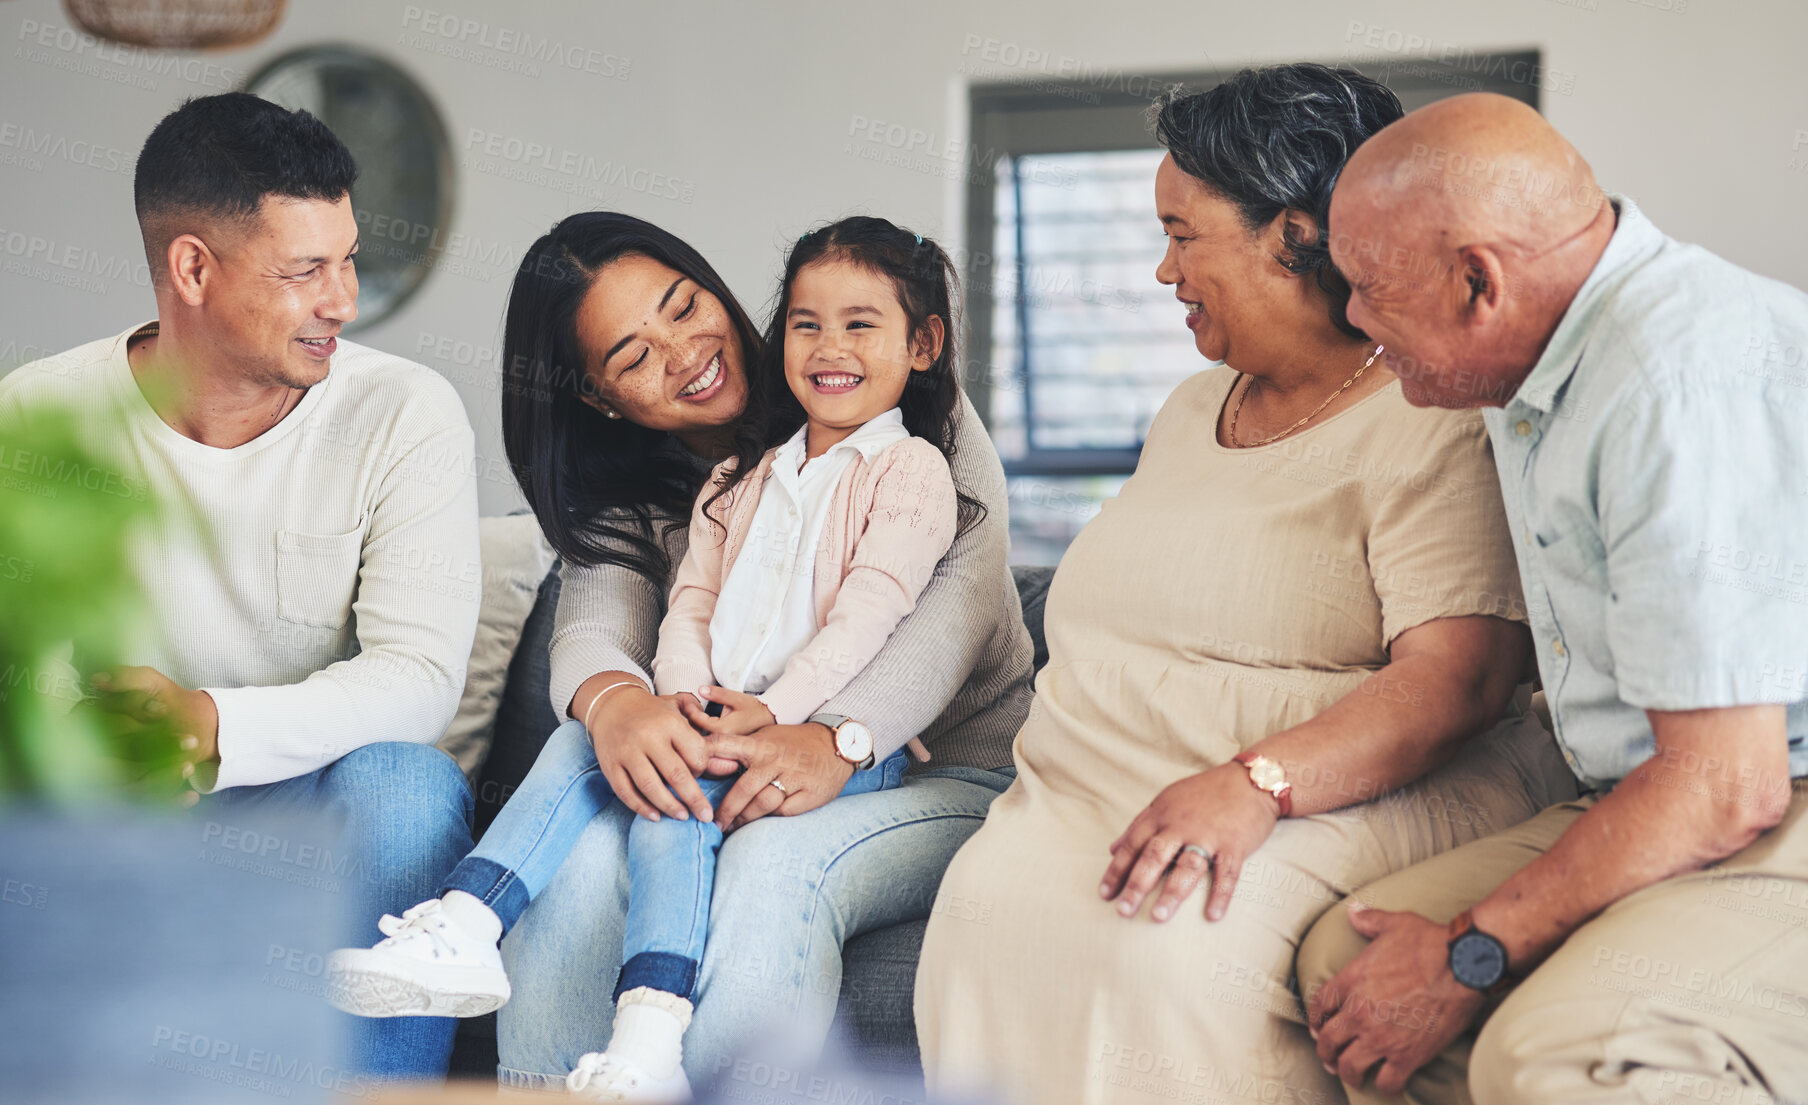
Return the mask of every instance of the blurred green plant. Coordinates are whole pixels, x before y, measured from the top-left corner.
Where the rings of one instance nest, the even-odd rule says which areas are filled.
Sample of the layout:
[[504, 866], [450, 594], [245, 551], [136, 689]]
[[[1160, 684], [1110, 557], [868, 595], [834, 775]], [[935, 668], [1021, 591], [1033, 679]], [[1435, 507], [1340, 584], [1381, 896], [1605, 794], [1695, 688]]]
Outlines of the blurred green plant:
[[166, 521], [144, 482], [121, 473], [86, 443], [109, 431], [102, 411], [40, 406], [15, 410], [0, 419], [0, 805], [27, 802], [65, 804], [125, 795], [161, 804], [190, 800], [179, 737], [169, 722], [142, 723], [97, 708], [86, 681], [90, 674], [129, 661], [128, 650], [148, 629], [148, 607], [129, 561], [129, 541]]

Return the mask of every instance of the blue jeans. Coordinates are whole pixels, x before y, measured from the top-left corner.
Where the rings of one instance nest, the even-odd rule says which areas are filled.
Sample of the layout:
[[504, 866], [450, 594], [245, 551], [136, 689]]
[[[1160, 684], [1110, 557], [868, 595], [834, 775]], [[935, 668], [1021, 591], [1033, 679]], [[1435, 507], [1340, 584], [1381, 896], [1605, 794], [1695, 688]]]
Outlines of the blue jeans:
[[[285, 807], [325, 812], [342, 825], [356, 927], [352, 940], [372, 944], [383, 937], [375, 924], [383, 913], [397, 914], [433, 895], [447, 872], [470, 847], [473, 796], [463, 774], [450, 756], [427, 744], [383, 742], [362, 746], [315, 772], [270, 784], [229, 788], [205, 797], [202, 809], [212, 817], [228, 816], [235, 807], [277, 811]], [[443, 1078], [448, 1068], [457, 1021], [451, 1018], [352, 1018], [349, 1069], [379, 1080]]]
[[[592, 741], [581, 722], [568, 721], [551, 735], [531, 770], [476, 847], [448, 876], [442, 890], [461, 890], [480, 898], [495, 911], [507, 933], [563, 864], [591, 819], [617, 803], [596, 761]], [[702, 961], [722, 832], [713, 822], [665, 817], [657, 822], [633, 817], [627, 833], [627, 870], [631, 886], [617, 983], [611, 998], [642, 985], [693, 999]], [[902, 750], [886, 760], [850, 776], [841, 797], [898, 787], [908, 762]], [[713, 808], [739, 776], [696, 780]]]
[[[981, 823], [992, 800], [1012, 782], [1012, 772], [951, 767], [908, 774], [895, 789], [846, 796], [797, 817], [767, 816], [730, 834], [721, 847], [692, 1024], [686, 1035], [683, 1064], [694, 1085], [705, 1085], [751, 1041], [773, 1028], [820, 1045], [828, 1036], [841, 987], [841, 947], [854, 935], [929, 915], [941, 877], [953, 855]], [[603, 1049], [611, 1034], [616, 976], [629, 927], [630, 840], [637, 817], [617, 802], [586, 823], [570, 853], [502, 945], [514, 997], [498, 1012], [499, 1078], [507, 1085], [556, 1089], [582, 1053]]]

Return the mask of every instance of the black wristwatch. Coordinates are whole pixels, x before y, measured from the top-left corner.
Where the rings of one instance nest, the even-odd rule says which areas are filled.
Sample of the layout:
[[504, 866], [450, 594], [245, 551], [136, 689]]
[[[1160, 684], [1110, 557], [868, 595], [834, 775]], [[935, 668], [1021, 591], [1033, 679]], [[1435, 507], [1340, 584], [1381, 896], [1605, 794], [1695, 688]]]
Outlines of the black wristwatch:
[[1514, 980], [1509, 971], [1507, 950], [1502, 942], [1492, 935], [1475, 928], [1471, 912], [1466, 910], [1450, 923], [1448, 947], [1448, 965], [1456, 980], [1469, 988], [1491, 995], [1506, 989]]

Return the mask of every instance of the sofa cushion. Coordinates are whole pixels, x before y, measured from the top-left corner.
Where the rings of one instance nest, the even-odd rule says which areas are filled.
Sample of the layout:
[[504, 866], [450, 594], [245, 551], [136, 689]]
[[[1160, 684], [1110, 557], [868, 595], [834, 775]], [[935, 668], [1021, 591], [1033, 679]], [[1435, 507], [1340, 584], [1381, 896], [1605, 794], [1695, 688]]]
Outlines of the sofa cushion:
[[476, 779], [492, 743], [495, 721], [524, 625], [537, 602], [538, 592], [555, 558], [532, 513], [480, 518], [481, 576], [480, 610], [459, 706], [454, 718], [438, 745], [456, 760], [469, 778]]
[[551, 733], [564, 720], [555, 716], [549, 702], [550, 645], [561, 582], [556, 568], [545, 576], [513, 657], [495, 721], [490, 751], [475, 783], [475, 833], [480, 836], [527, 773]]

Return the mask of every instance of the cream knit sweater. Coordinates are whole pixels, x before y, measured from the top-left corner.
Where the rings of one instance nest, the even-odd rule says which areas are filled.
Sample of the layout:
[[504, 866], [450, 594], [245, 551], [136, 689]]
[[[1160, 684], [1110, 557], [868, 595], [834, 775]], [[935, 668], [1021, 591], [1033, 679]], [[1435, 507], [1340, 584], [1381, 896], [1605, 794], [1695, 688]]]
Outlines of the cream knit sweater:
[[[11, 417], [37, 403], [57, 403], [93, 413], [93, 447], [108, 459], [122, 494], [148, 494], [164, 505], [165, 526], [135, 540], [131, 559], [149, 594], [153, 625], [128, 662], [155, 668], [185, 686], [206, 689], [218, 705], [220, 765], [214, 789], [274, 782], [312, 772], [362, 745], [383, 741], [435, 742], [457, 709], [477, 618], [481, 585], [472, 432], [457, 392], [426, 367], [341, 340], [327, 376], [278, 425], [235, 449], [213, 449], [165, 424], [141, 394], [125, 355], [131, 330], [19, 368], [0, 380], [0, 415]], [[67, 474], [14, 454], [0, 437], [0, 468], [54, 491]]]

